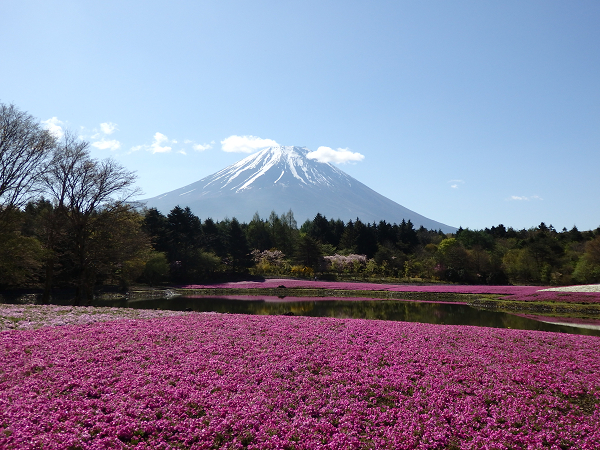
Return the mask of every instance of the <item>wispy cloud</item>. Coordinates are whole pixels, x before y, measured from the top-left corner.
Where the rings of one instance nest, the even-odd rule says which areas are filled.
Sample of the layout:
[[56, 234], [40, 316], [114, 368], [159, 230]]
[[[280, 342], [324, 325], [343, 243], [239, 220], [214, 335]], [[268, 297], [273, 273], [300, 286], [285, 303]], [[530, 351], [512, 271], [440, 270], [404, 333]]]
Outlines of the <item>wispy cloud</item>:
[[[214, 148], [212, 144], [216, 144], [214, 140], [207, 144], [208, 143], [200, 144], [196, 144], [195, 141], [189, 139], [185, 139], [183, 143], [188, 145], [191, 144], [193, 149], [193, 150], [201, 152], [209, 149]], [[188, 153], [183, 153], [186, 154]]]
[[206, 144], [196, 144], [192, 145], [193, 149], [197, 151], [204, 151], [212, 148], [212, 144], [208, 144], [204, 143]]
[[450, 187], [454, 189], [458, 189], [460, 185], [464, 184], [464, 180], [459, 179], [449, 180], [450, 186]]
[[100, 129], [95, 128], [91, 131], [95, 134], [90, 135], [93, 141], [91, 144], [92, 146], [101, 150], [109, 150], [113, 151], [117, 150], [121, 147], [121, 143], [115, 139], [107, 139], [106, 137], [112, 134], [119, 129], [118, 128], [117, 124], [110, 122], [100, 123]]
[[536, 195], [530, 196], [521, 196], [513, 195], [507, 200], [516, 201], [522, 201], [539, 200], [543, 200], [540, 196]]
[[168, 137], [160, 132], [156, 132], [153, 137], [153, 141], [150, 145], [144, 144], [131, 147], [130, 151], [135, 152], [141, 150], [145, 150], [150, 152], [154, 154], [159, 153], [168, 153], [172, 151], [172, 147], [167, 145], [168, 144], [174, 141], [169, 141]]
[[241, 136], [233, 135], [221, 141], [223, 151], [228, 152], [233, 152], [252, 153], [258, 150], [279, 145], [277, 142], [271, 139], [264, 139], [254, 136]]
[[64, 132], [62, 127], [63, 123], [56, 116], [41, 122], [44, 128], [49, 131], [52, 135], [59, 139], [60, 139], [64, 136]]
[[106, 123], [101, 123], [100, 126], [102, 133], [109, 135], [111, 134], [118, 129], [116, 124], [115, 124], [111, 122], [104, 122]]
[[[131, 147], [130, 152], [135, 152], [141, 150], [145, 150], [154, 154], [157, 153], [169, 153], [173, 152], [184, 155], [188, 154], [189, 148], [184, 146], [191, 146], [192, 149], [196, 151], [204, 151], [210, 149], [215, 142], [213, 141], [209, 144], [206, 143], [202, 144], [196, 144], [194, 140], [187, 139], [180, 141], [177, 139], [170, 139], [162, 133], [156, 132], [153, 137], [153, 142], [150, 144], [144, 144]], [[173, 147], [174, 143], [178, 148]]]
[[99, 149], [104, 150], [108, 149], [112, 151], [116, 150], [120, 148], [121, 144], [119, 141], [115, 140], [106, 140], [103, 138], [98, 141], [93, 142], [91, 145]]
[[357, 152], [353, 152], [346, 148], [333, 149], [325, 146], [320, 146], [317, 150], [308, 153], [307, 157], [311, 159], [315, 159], [320, 162], [326, 163], [333, 162], [339, 164], [341, 164], [353, 161], [362, 161], [365, 156]]

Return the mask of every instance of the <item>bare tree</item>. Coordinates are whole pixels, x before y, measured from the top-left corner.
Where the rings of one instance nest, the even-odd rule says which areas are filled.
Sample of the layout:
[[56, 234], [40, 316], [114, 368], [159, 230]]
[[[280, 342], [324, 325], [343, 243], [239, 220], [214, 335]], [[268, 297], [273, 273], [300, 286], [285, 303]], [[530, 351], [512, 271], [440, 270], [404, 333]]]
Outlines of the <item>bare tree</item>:
[[[55, 243], [54, 239], [58, 236], [60, 224], [66, 224], [70, 250], [76, 274], [77, 302], [91, 298], [96, 271], [97, 263], [94, 259], [90, 244], [93, 235], [98, 233], [98, 228], [112, 214], [119, 214], [131, 208], [126, 202], [139, 191], [133, 186], [136, 178], [134, 173], [127, 170], [112, 159], [96, 160], [91, 158], [88, 150], [89, 144], [76, 138], [71, 132], [67, 132], [56, 148], [52, 159], [42, 178], [46, 191], [50, 196], [54, 206], [54, 221], [59, 227], [48, 235], [48, 246], [52, 249]], [[45, 297], [48, 297], [51, 285], [54, 261], [50, 260], [47, 267]]]
[[48, 159], [55, 144], [55, 138], [38, 123], [31, 115], [19, 110], [13, 105], [7, 105], [0, 103], [0, 225], [7, 216], [15, 209], [23, 205], [30, 197], [40, 178], [40, 174], [44, 169], [44, 162]]

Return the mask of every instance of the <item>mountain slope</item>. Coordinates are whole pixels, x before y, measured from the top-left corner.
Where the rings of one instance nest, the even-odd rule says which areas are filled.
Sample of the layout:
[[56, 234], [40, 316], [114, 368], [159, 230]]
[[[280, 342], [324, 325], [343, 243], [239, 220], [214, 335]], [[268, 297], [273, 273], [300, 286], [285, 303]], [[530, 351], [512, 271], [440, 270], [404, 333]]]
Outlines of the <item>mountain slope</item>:
[[317, 213], [333, 219], [354, 220], [358, 217], [363, 223], [384, 220], [391, 223], [411, 220], [417, 229], [421, 225], [426, 228], [451, 232], [457, 229], [420, 215], [377, 193], [333, 165], [307, 158], [308, 149], [297, 147], [271, 147], [256, 153], [216, 173], [184, 187], [143, 201], [147, 207], [154, 207], [166, 214], [175, 206], [189, 206], [193, 212], [201, 218], [211, 217], [216, 220], [235, 217], [240, 221], [249, 222], [256, 211], [265, 219], [272, 210], [280, 214], [291, 209], [299, 224], [308, 219], [312, 220]]

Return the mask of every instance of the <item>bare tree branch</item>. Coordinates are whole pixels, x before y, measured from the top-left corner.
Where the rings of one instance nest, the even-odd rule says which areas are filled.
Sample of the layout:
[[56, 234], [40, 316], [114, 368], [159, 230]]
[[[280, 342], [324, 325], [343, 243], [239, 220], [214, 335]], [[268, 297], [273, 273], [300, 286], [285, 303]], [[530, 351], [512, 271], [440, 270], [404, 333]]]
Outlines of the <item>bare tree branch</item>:
[[67, 132], [56, 148], [52, 159], [43, 177], [46, 192], [50, 194], [56, 213], [67, 220], [70, 237], [70, 247], [76, 274], [77, 302], [90, 297], [97, 270], [98, 261], [94, 256], [98, 249], [93, 238], [103, 231], [101, 217], [105, 218], [110, 217], [112, 211], [124, 213], [129, 211], [130, 206], [125, 204], [128, 199], [137, 194], [134, 184], [136, 175], [111, 159], [99, 161], [91, 158], [88, 150], [89, 144], [76, 138], [71, 132]]
[[41, 128], [40, 124], [30, 115], [17, 109], [14, 105], [5, 105], [0, 103], [0, 221], [3, 214], [21, 206], [27, 202], [39, 186], [40, 175], [44, 168], [44, 163], [49, 157], [51, 151], [55, 144], [55, 138], [47, 131]]

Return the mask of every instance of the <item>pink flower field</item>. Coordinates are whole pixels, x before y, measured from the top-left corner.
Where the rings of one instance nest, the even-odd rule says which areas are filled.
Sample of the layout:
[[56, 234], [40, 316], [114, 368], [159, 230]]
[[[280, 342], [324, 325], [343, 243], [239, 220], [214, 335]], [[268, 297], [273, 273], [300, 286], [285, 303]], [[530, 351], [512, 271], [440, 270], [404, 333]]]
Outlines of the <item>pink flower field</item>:
[[5, 449], [341, 449], [600, 449], [600, 338], [540, 332], [396, 322], [321, 318], [190, 313], [186, 315], [157, 319], [129, 320], [0, 332], [0, 448]]
[[263, 281], [249, 281], [214, 284], [179, 286], [183, 289], [244, 289], [267, 288], [273, 289], [278, 287], [312, 289], [381, 291], [404, 292], [452, 293], [461, 294], [489, 294], [504, 296], [506, 300], [525, 301], [553, 302], [557, 301], [565, 303], [600, 303], [600, 290], [596, 292], [583, 292], [549, 291], [546, 287], [532, 286], [499, 286], [477, 285], [402, 285], [369, 283], [316, 281], [289, 279], [267, 279]]

